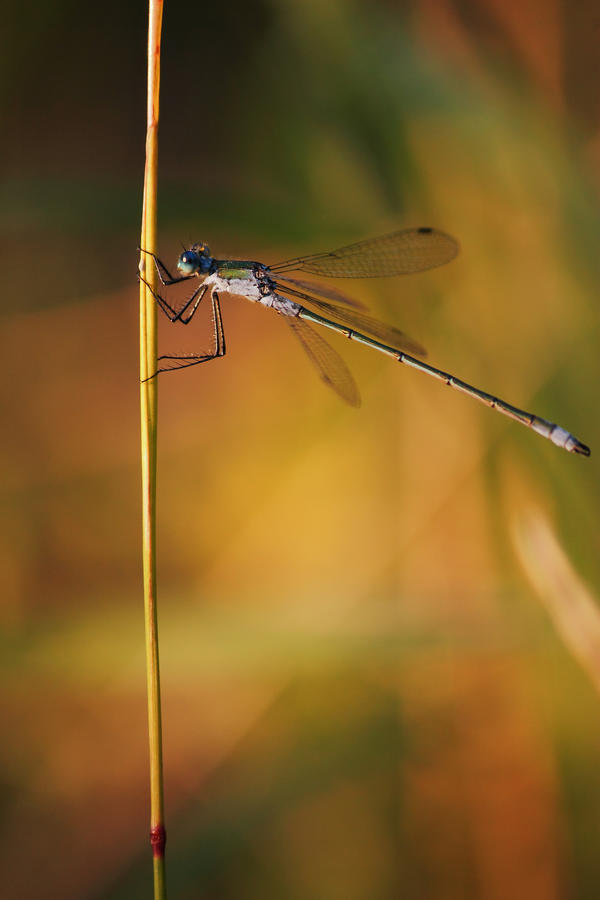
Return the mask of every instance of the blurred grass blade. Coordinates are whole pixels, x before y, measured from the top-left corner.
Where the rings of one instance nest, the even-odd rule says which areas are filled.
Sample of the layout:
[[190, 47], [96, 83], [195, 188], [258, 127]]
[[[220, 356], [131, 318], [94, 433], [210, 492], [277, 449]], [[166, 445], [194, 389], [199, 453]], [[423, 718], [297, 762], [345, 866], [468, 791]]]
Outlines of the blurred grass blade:
[[596, 688], [600, 693], [600, 610], [591, 593], [578, 576], [571, 563], [545, 518], [537, 511], [530, 510], [513, 525], [513, 540], [521, 563], [532, 585], [547, 609], [562, 640], [587, 673]]

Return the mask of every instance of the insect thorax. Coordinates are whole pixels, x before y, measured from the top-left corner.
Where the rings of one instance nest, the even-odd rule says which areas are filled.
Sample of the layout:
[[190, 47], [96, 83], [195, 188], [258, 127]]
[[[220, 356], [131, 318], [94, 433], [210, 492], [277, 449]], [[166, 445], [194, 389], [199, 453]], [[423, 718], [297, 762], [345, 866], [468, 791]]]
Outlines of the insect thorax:
[[273, 309], [280, 314], [293, 317], [297, 316], [300, 309], [300, 305], [278, 294], [274, 283], [265, 270], [242, 268], [237, 268], [233, 266], [207, 277], [205, 283], [220, 293], [230, 293], [242, 296], [251, 301]]

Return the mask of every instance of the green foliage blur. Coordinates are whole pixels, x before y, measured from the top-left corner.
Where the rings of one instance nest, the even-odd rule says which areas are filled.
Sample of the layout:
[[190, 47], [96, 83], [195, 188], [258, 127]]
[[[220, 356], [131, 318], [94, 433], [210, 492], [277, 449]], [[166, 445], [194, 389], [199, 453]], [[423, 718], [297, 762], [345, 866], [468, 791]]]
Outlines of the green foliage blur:
[[[597, 100], [597, 14], [588, 0], [566, 15], [546, 1], [257, 0], [201, 5], [165, 0], [159, 202], [160, 253], [169, 266], [187, 243], [204, 239], [217, 255], [273, 261], [407, 226], [434, 225], [459, 239], [461, 256], [445, 268], [409, 278], [343, 284], [343, 288], [427, 346], [431, 363], [567, 428], [592, 447], [591, 460], [571, 456], [459, 394], [333, 336], [362, 389], [362, 409], [347, 409], [317, 379], [277, 317], [232, 298], [223, 302], [228, 354], [221, 362], [161, 377], [159, 405], [159, 573], [167, 812], [167, 877], [171, 898], [364, 900], [595, 899], [600, 871], [595, 837], [600, 810], [599, 721], [593, 652], [600, 581], [598, 549], [600, 428], [597, 414], [600, 116]], [[0, 568], [2, 575], [2, 872], [14, 898], [139, 898], [150, 896], [140, 534], [137, 290], [136, 271], [144, 156], [146, 11], [143, 4], [8, 1], [0, 47], [2, 316]], [[187, 329], [161, 322], [161, 351], [184, 352], [209, 346], [208, 309]], [[534, 509], [562, 548], [548, 553], [518, 535]]]

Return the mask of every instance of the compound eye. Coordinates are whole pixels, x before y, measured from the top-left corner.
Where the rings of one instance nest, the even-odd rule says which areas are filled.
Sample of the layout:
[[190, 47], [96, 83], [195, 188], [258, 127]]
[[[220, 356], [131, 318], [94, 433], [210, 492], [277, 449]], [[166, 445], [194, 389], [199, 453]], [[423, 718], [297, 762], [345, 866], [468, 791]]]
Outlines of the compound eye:
[[181, 254], [177, 264], [178, 269], [184, 274], [193, 274], [197, 268], [196, 255], [188, 251]]

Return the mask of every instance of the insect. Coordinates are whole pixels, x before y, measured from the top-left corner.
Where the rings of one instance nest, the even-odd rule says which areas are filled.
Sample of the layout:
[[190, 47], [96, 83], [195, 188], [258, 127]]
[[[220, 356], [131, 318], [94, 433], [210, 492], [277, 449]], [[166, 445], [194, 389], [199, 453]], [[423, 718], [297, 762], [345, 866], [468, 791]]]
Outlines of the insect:
[[140, 276], [152, 293], [163, 313], [173, 322], [190, 323], [206, 293], [211, 300], [214, 346], [211, 352], [198, 355], [164, 355], [159, 357], [158, 374], [199, 364], [225, 355], [226, 345], [219, 298], [226, 293], [238, 295], [271, 309], [284, 317], [325, 383], [350, 405], [359, 406], [360, 398], [355, 382], [344, 361], [311, 325], [316, 324], [337, 332], [352, 340], [377, 350], [472, 397], [533, 430], [567, 451], [589, 456], [590, 449], [562, 427], [516, 407], [416, 358], [426, 353], [421, 346], [395, 327], [378, 321], [364, 312], [365, 306], [337, 290], [290, 276], [289, 272], [302, 272], [320, 276], [347, 278], [402, 275], [431, 269], [451, 261], [458, 253], [458, 243], [449, 235], [431, 227], [402, 230], [349, 245], [333, 251], [298, 257], [268, 266], [255, 260], [215, 259], [205, 243], [197, 243], [182, 252], [177, 262], [178, 276], [174, 278], [157, 256], [144, 250], [153, 259], [161, 284], [166, 287], [193, 279], [200, 282], [180, 309], [176, 310]]

